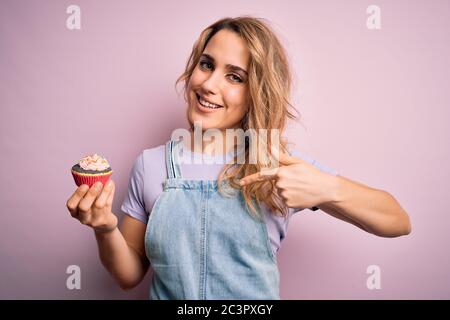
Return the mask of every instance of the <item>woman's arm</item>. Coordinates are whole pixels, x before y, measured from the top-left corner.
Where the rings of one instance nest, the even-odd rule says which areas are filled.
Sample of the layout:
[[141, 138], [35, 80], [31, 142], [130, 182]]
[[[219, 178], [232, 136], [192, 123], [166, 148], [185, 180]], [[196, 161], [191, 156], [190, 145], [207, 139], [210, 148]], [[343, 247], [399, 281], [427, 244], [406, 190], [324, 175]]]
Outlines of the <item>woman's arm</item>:
[[323, 211], [342, 220], [352, 223], [364, 230], [375, 235], [383, 237], [396, 237], [404, 235], [408, 235], [411, 231], [411, 225], [408, 215], [392, 195], [385, 191], [372, 188], [339, 175], [331, 177], [334, 179], [334, 190], [332, 200], [317, 206]]
[[259, 172], [242, 178], [239, 184], [243, 187], [257, 181], [274, 180], [277, 191], [289, 208], [311, 208], [316, 206], [333, 216], [353, 224], [370, 233], [384, 237], [395, 237], [409, 234], [412, 230], [408, 215], [399, 204], [392, 195], [382, 190], [374, 189], [339, 175], [335, 176], [321, 171], [310, 163], [299, 158], [280, 153], [279, 160], [282, 166]]
[[133, 288], [141, 282], [148, 270], [149, 266], [149, 262], [145, 254], [144, 240], [146, 225], [142, 222], [127, 215], [125, 215], [121, 223], [120, 230], [116, 227], [113, 231], [106, 233], [95, 232], [98, 245], [100, 259], [105, 268], [108, 270], [123, 290], [128, 290]]
[[68, 200], [66, 205], [72, 217], [78, 220], [84, 225], [86, 225], [94, 229], [99, 251], [99, 255], [102, 263], [124, 290], [130, 289], [136, 286], [143, 278], [148, 270], [149, 264], [145, 254], [144, 245], [144, 239], [146, 227], [145, 223], [131, 217], [125, 216], [121, 224], [120, 231], [117, 227], [117, 216], [111, 212], [115, 190], [115, 183], [111, 179], [104, 187], [99, 181], [90, 187], [84, 184], [78, 187], [71, 197]]

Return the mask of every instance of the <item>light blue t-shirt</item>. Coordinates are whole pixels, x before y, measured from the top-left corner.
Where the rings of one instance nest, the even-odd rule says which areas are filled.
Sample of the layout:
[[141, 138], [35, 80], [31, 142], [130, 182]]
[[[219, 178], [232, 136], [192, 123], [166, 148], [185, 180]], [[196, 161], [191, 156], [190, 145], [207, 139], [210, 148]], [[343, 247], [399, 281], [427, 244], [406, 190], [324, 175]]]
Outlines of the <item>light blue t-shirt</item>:
[[[144, 150], [139, 155], [135, 161], [131, 171], [129, 180], [128, 191], [121, 207], [122, 211], [132, 217], [141, 221], [146, 224], [150, 213], [156, 200], [163, 190], [163, 182], [167, 177], [165, 153], [165, 145], [161, 145], [156, 147]], [[217, 180], [222, 168], [228, 159], [232, 159], [233, 153], [224, 154], [225, 158], [220, 159], [214, 156], [204, 155], [198, 152], [192, 152], [187, 148], [183, 148], [183, 152], [186, 152], [186, 156], [193, 158], [194, 157], [203, 156], [203, 163], [199, 164], [182, 162], [181, 166], [182, 178], [192, 180]], [[272, 249], [275, 255], [278, 250], [282, 240], [286, 237], [289, 220], [294, 213], [304, 209], [289, 208], [289, 214], [286, 218], [275, 215], [270, 212], [268, 208], [262, 206], [265, 220]], [[292, 150], [291, 155], [299, 158], [313, 165], [323, 172], [337, 176], [338, 172], [332, 168], [323, 165], [308, 156], [303, 154], [296, 150]]]

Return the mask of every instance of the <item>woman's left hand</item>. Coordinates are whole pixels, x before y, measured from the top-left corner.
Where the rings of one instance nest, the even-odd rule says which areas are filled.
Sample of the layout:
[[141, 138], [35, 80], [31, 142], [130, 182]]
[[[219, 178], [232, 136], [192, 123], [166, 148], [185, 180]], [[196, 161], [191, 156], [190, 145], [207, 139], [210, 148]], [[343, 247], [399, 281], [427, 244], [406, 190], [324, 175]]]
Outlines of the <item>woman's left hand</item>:
[[278, 193], [288, 207], [302, 209], [316, 207], [324, 203], [331, 202], [336, 200], [337, 184], [337, 177], [321, 171], [311, 164], [299, 158], [280, 153], [279, 160], [280, 166], [272, 169], [267, 169], [245, 177], [241, 179], [240, 185], [245, 186], [257, 181], [274, 180]]

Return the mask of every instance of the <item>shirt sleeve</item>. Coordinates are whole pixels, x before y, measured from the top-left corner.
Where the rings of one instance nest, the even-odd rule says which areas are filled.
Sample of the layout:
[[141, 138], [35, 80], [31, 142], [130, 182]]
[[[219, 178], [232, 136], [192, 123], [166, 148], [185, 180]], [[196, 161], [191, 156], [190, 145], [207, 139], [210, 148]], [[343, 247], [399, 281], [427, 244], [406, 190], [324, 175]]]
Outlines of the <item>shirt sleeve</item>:
[[[291, 155], [299, 158], [311, 164], [317, 168], [321, 171], [332, 175], [336, 176], [340, 173], [335, 169], [333, 168], [320, 163], [311, 157], [295, 149], [291, 151]], [[289, 213], [292, 214], [297, 212], [303, 210], [302, 208], [289, 208]], [[308, 208], [309, 210], [316, 211], [320, 208], [317, 207], [311, 207], [313, 208]]]
[[145, 208], [144, 196], [144, 170], [143, 153], [141, 153], [135, 161], [131, 171], [128, 186], [128, 190], [125, 198], [122, 204], [121, 209], [124, 213], [145, 223], [147, 223], [148, 215]]

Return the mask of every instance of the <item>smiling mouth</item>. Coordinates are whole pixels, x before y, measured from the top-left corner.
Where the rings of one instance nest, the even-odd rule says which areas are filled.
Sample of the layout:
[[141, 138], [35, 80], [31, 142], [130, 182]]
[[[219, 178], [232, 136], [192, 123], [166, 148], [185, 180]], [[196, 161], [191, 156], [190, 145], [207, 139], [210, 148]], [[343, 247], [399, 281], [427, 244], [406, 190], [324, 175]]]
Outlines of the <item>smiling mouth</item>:
[[197, 100], [201, 106], [202, 106], [209, 109], [217, 109], [222, 108], [224, 107], [219, 105], [213, 104], [212, 104], [204, 100], [196, 93]]

